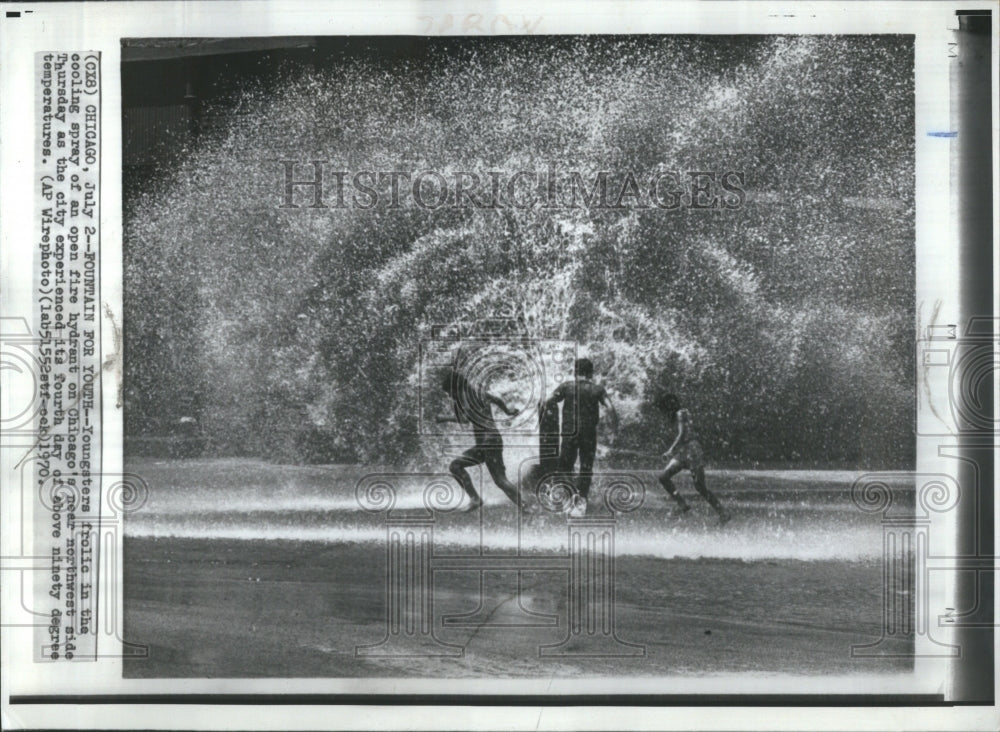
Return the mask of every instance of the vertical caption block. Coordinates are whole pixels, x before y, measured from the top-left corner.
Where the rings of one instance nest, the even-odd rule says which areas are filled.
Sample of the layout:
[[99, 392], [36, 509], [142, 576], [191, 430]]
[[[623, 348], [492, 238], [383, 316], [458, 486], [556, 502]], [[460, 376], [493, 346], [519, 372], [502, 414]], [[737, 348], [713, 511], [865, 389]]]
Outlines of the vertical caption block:
[[48, 558], [46, 569], [35, 574], [34, 593], [35, 611], [48, 617], [47, 625], [36, 628], [37, 661], [90, 660], [97, 659], [99, 550], [96, 540], [101, 517], [100, 256], [100, 54], [95, 52], [40, 52], [35, 55], [35, 111], [36, 115], [34, 216], [36, 243], [34, 249], [34, 317], [37, 336], [38, 400], [35, 420], [34, 467], [34, 517], [35, 555]]

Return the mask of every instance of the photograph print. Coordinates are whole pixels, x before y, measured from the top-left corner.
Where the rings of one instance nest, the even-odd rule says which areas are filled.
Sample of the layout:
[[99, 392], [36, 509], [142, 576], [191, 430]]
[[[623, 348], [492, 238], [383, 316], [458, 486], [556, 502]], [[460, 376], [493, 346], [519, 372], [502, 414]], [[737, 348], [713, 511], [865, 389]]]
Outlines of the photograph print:
[[604, 679], [600, 688], [630, 694], [650, 677], [898, 678], [914, 672], [914, 584], [886, 585], [883, 514], [873, 510], [866, 475], [894, 492], [894, 510], [913, 511], [915, 393], [914, 36], [905, 35], [541, 35], [500, 37], [336, 36], [123, 39], [121, 53], [125, 468], [149, 486], [146, 503], [127, 517], [124, 556], [124, 639], [144, 651], [123, 664], [126, 678]]

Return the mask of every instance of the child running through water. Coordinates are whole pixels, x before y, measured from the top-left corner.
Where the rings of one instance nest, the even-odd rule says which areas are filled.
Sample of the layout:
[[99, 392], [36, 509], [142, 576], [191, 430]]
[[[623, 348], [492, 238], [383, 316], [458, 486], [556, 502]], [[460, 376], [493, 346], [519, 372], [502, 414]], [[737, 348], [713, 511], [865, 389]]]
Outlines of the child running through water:
[[476, 444], [450, 463], [449, 470], [470, 498], [470, 504], [463, 510], [472, 511], [482, 505], [482, 500], [475, 490], [467, 469], [481, 463], [485, 464], [494, 482], [516, 506], [523, 507], [519, 491], [506, 477], [503, 455], [503, 442], [494, 420], [491, 405], [495, 405], [509, 416], [516, 416], [518, 412], [507, 407], [503, 400], [478, 386], [471, 384], [463, 374], [453, 368], [448, 368], [442, 376], [441, 387], [452, 399], [455, 418], [438, 417], [439, 422], [471, 423]]
[[703, 451], [696, 434], [690, 412], [681, 406], [680, 401], [676, 395], [667, 393], [661, 396], [656, 403], [659, 408], [666, 412], [671, 423], [677, 425], [677, 435], [673, 443], [664, 456], [668, 461], [667, 465], [657, 478], [664, 488], [677, 504], [674, 510], [674, 515], [682, 515], [690, 510], [689, 504], [677, 491], [672, 482], [671, 478], [685, 468], [690, 470], [696, 489], [718, 514], [721, 525], [726, 523], [732, 518], [713, 493], [708, 490], [705, 479]]

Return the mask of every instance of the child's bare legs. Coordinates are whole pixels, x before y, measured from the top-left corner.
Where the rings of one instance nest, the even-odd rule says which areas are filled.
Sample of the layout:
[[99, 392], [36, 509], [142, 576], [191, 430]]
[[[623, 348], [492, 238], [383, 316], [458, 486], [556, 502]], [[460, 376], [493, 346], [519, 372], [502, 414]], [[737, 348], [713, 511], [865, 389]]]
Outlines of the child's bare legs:
[[476, 459], [477, 456], [467, 455], [454, 459], [449, 466], [449, 471], [455, 478], [466, 492], [470, 499], [470, 507], [466, 510], [471, 510], [479, 506], [482, 502], [475, 490], [471, 479], [466, 469], [477, 464], [482, 461]]
[[518, 488], [507, 478], [504, 464], [495, 460], [487, 460], [486, 465], [494, 482], [501, 491], [517, 506], [523, 507], [523, 505]]
[[683, 465], [675, 459], [671, 459], [666, 468], [662, 471], [658, 477], [660, 483], [677, 504], [676, 509], [676, 513], [684, 513], [690, 510], [690, 507], [686, 501], [677, 491], [672, 482], [671, 478], [683, 469]]
[[473, 510], [482, 504], [482, 500], [475, 490], [467, 469], [481, 463], [485, 464], [494, 482], [515, 505], [524, 507], [518, 488], [507, 478], [502, 453], [502, 446], [477, 446], [465, 451], [463, 455], [453, 460], [449, 467], [449, 471], [457, 480], [470, 498], [470, 505], [464, 510]]
[[[671, 478], [686, 467], [685, 463], [672, 459], [665, 469], [658, 477], [659, 481], [677, 504], [676, 513], [683, 514], [691, 509], [686, 501], [676, 490], [672, 482]], [[731, 517], [721, 504], [716, 496], [708, 490], [705, 479], [704, 468], [700, 465], [691, 469], [695, 489], [715, 510], [723, 524], [729, 521]]]
[[718, 514], [722, 523], [727, 522], [730, 518], [729, 514], [723, 507], [716, 496], [708, 490], [705, 479], [704, 469], [701, 465], [692, 469], [692, 474], [695, 488], [698, 492], [715, 510]]

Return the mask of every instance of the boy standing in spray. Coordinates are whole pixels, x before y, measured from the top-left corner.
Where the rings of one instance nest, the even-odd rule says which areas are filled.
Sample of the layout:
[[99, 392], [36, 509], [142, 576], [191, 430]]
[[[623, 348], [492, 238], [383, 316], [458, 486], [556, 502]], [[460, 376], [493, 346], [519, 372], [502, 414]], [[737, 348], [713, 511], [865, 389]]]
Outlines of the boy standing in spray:
[[592, 478], [593, 465], [597, 447], [597, 428], [600, 415], [600, 407], [604, 406], [609, 411], [613, 431], [617, 431], [618, 425], [617, 415], [604, 387], [593, 382], [593, 364], [587, 357], [575, 360], [575, 379], [561, 383], [542, 405], [543, 410], [562, 402], [562, 436], [559, 454], [559, 472], [572, 475], [578, 456], [580, 467], [572, 511], [585, 511]]

